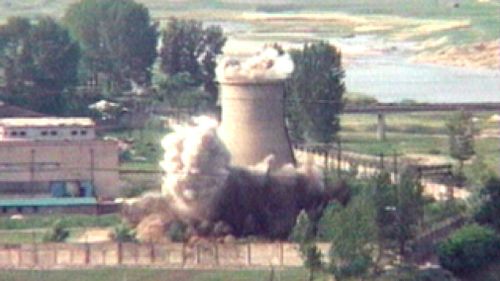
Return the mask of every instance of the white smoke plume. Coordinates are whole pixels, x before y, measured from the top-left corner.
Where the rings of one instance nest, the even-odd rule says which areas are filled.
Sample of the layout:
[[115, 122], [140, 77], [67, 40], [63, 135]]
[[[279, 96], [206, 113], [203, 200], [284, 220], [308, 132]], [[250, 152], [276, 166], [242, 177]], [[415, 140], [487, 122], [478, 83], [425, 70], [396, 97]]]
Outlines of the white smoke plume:
[[165, 152], [164, 159], [159, 163], [165, 174], [162, 187], [162, 194], [170, 200], [173, 208], [185, 216], [190, 217], [211, 217], [211, 203], [218, 192], [224, 184], [229, 174], [229, 168], [230, 158], [229, 153], [217, 135], [218, 122], [208, 117], [199, 117], [194, 119], [192, 124], [184, 126], [174, 126], [173, 131], [162, 139], [162, 146]]
[[296, 217], [302, 209], [312, 214], [320, 212], [327, 201], [335, 197], [324, 186], [323, 174], [313, 166], [294, 167], [290, 164], [277, 169], [270, 169], [273, 162], [273, 156], [266, 157], [261, 163], [250, 167], [230, 167], [230, 154], [217, 134], [218, 122], [207, 117], [198, 117], [190, 124], [175, 127], [163, 140], [164, 157], [160, 164], [165, 173], [162, 186], [162, 194], [151, 194], [144, 196], [132, 205], [125, 207], [123, 213], [128, 222], [137, 227], [138, 236], [145, 240], [160, 241], [173, 222], [179, 221], [185, 224], [189, 230], [186, 238], [199, 236], [218, 237], [229, 234], [236, 236], [257, 235], [272, 238], [287, 238], [295, 223]]
[[285, 52], [277, 46], [265, 46], [262, 50], [255, 55], [245, 60], [225, 57], [218, 62], [218, 66], [216, 70], [218, 82], [257, 81], [263, 81], [282, 80], [287, 78], [294, 71], [294, 64], [289, 54]]

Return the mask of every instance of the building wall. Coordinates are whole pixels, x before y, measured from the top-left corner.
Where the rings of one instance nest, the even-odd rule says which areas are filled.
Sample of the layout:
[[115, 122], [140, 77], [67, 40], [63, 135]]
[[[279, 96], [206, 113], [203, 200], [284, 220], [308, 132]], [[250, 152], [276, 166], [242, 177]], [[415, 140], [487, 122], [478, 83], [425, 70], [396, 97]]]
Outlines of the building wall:
[[95, 131], [94, 127], [71, 126], [59, 127], [61, 128], [55, 127], [2, 127], [0, 131], [0, 139], [5, 140], [90, 140], [95, 139]]
[[43, 182], [64, 181], [68, 182], [85, 181], [90, 181], [94, 183], [97, 197], [112, 198], [119, 195], [119, 176], [118, 147], [116, 142], [96, 140], [83, 140], [81, 141], [34, 141], [12, 142], [0, 142], [0, 182], [10, 183], [15, 182]]

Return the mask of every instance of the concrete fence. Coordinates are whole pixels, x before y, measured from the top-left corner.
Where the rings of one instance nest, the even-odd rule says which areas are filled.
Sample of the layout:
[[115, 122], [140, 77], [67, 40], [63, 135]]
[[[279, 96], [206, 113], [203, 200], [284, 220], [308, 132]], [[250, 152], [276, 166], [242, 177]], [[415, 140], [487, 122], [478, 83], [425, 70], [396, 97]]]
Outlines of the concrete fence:
[[[179, 243], [160, 244], [156, 243], [112, 243], [84, 244], [34, 244], [12, 245], [0, 245], [0, 269], [14, 268], [21, 269], [37, 268], [44, 269], [73, 268], [100, 267], [113, 266], [149, 266], [171, 268], [254, 268], [274, 266], [279, 267], [298, 267], [304, 265], [297, 244], [289, 243], [245, 243], [217, 244], [206, 243], [190, 246]], [[317, 244], [326, 257], [330, 246], [326, 243]]]

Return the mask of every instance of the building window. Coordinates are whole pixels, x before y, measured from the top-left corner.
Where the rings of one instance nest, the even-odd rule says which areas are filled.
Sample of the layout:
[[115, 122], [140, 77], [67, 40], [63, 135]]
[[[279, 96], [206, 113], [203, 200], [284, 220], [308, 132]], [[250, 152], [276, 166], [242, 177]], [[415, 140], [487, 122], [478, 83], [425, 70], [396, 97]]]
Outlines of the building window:
[[25, 137], [26, 136], [26, 132], [25, 131], [21, 131], [19, 134], [20, 136]]
[[9, 134], [12, 136], [17, 136], [18, 132], [17, 134], [17, 131], [13, 131]]
[[87, 131], [85, 130], [81, 130], [80, 133], [82, 135], [87, 135]]
[[22, 207], [16, 207], [17, 213], [20, 213], [20, 215], [23, 211]]
[[41, 134], [43, 136], [47, 136], [48, 134], [48, 132], [46, 131], [42, 131]]
[[57, 135], [57, 131], [52, 131], [50, 132], [51, 136], [56, 136]]
[[72, 132], [71, 130], [71, 135], [74, 136], [76, 136], [78, 133], [78, 131], [74, 130]]
[[3, 206], [5, 207], [2, 207], [2, 213], [4, 213], [4, 214], [8, 212], [8, 211], [7, 207]]

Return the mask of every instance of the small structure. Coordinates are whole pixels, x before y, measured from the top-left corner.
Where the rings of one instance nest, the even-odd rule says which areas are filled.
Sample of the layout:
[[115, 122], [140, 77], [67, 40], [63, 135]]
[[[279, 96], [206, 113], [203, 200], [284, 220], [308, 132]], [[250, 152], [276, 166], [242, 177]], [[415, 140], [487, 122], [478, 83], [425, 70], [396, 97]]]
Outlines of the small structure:
[[[44, 200], [48, 198], [87, 198], [84, 205], [88, 206], [90, 201], [97, 202], [95, 198], [114, 198], [119, 194], [118, 147], [117, 142], [98, 140], [95, 136], [95, 124], [90, 118], [29, 117], [27, 118], [8, 118], [0, 119], [0, 194], [2, 198], [0, 206], [0, 212], [9, 213], [13, 205], [5, 203], [9, 199], [16, 199], [16, 210], [22, 212], [23, 202], [29, 203], [24, 207], [32, 207], [34, 211], [41, 207], [47, 207], [47, 203], [43, 206], [36, 206], [37, 199]], [[68, 206], [74, 203], [78, 206], [80, 200], [66, 200], [64, 206]]]

